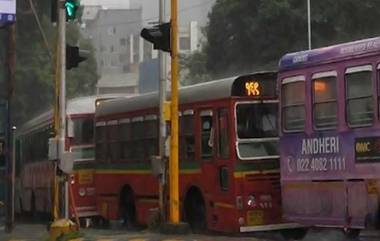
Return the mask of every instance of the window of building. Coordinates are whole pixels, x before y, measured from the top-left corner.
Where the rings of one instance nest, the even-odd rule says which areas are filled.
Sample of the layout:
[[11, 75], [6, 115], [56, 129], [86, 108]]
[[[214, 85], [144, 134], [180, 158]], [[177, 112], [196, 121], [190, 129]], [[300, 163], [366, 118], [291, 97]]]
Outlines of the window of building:
[[337, 71], [329, 71], [331, 72], [318, 73], [313, 75], [312, 79], [313, 93], [313, 123], [316, 128], [335, 128], [337, 124], [337, 89], [336, 85], [337, 79]]
[[205, 160], [210, 159], [211, 159], [213, 154], [214, 134], [213, 123], [212, 110], [201, 111], [201, 158]]
[[230, 152], [229, 139], [229, 131], [228, 114], [228, 110], [227, 108], [223, 108], [218, 111], [218, 127], [219, 133], [218, 140], [219, 138], [218, 145], [218, 154], [219, 158], [224, 159], [225, 159], [229, 158]]
[[374, 113], [373, 101], [372, 86], [372, 65], [364, 65], [366, 66], [361, 66], [349, 68], [346, 71], [345, 77], [346, 83], [346, 101], [347, 117], [347, 121], [350, 126], [361, 126], [370, 125], [373, 123]]
[[126, 46], [127, 42], [126, 38], [122, 38], [118, 41], [120, 41], [120, 45], [122, 46]]
[[179, 49], [182, 50], [190, 50], [190, 37], [180, 37], [179, 40]]
[[300, 131], [304, 130], [305, 124], [305, 76], [296, 76], [284, 79], [282, 83], [282, 112], [283, 124], [284, 130], [289, 131]]
[[183, 161], [194, 161], [195, 159], [195, 148], [194, 127], [194, 119], [193, 110], [188, 110], [183, 112], [183, 114], [180, 118], [180, 160]]
[[114, 46], [112, 44], [110, 47], [110, 52], [113, 53], [114, 51]]

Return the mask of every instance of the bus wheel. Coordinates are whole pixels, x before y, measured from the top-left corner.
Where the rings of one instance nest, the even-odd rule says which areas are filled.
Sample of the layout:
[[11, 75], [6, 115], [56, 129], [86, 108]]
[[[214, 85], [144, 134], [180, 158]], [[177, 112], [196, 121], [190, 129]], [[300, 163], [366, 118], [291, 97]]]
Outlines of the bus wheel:
[[306, 228], [298, 228], [296, 229], [286, 229], [281, 231], [281, 235], [283, 236], [285, 240], [302, 240], [306, 235], [308, 231], [308, 229]]
[[136, 227], [136, 208], [132, 189], [128, 187], [123, 189], [121, 197], [121, 218], [122, 216], [124, 226], [128, 229], [132, 229]]
[[207, 227], [206, 220], [206, 211], [205, 202], [199, 189], [195, 188], [191, 188], [188, 192], [188, 193], [185, 200], [184, 206], [186, 219], [190, 226], [193, 232], [203, 232], [205, 231]]
[[344, 233], [347, 238], [351, 240], [354, 240], [358, 238], [360, 234], [360, 231], [362, 230], [358, 229], [346, 229], [348, 230], [344, 230]]

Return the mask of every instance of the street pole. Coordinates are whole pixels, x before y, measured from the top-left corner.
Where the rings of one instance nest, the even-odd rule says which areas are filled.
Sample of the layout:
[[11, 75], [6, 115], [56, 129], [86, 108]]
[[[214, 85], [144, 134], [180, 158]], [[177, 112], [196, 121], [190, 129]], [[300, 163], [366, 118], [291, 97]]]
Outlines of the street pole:
[[15, 161], [12, 154], [14, 146], [12, 145], [13, 141], [13, 134], [11, 120], [12, 111], [13, 85], [15, 77], [16, 52], [15, 51], [16, 42], [15, 35], [15, 23], [13, 23], [8, 26], [8, 52], [7, 63], [8, 67], [7, 94], [7, 112], [6, 139], [6, 152], [7, 180], [8, 184], [7, 190], [6, 229], [7, 232], [12, 232], [14, 225], [14, 184], [15, 186], [14, 173], [15, 172], [14, 163]]
[[170, 184], [169, 182], [170, 192], [170, 219], [169, 221], [173, 224], [179, 224], [179, 174], [178, 139], [178, 15], [178, 9], [177, 0], [171, 0], [171, 59], [172, 57], [171, 66], [171, 142], [169, 168], [169, 176]]
[[[161, 220], [166, 220], [166, 204], [165, 206], [166, 189], [167, 163], [166, 158], [165, 145], [167, 136], [166, 123], [166, 119], [164, 113], [165, 104], [166, 100], [166, 56], [163, 51], [159, 51], [159, 62], [160, 66], [159, 70], [160, 82], [159, 88], [160, 110], [160, 127], [159, 150], [159, 154], [163, 169], [160, 179], [159, 190], [159, 204]], [[161, 24], [165, 22], [165, 13], [166, 11], [165, 0], [159, 0], [159, 23]]]
[[[54, 114], [55, 132], [57, 144], [57, 156], [59, 161], [63, 161], [62, 159], [64, 151], [65, 146], [65, 130], [66, 108], [66, 91], [65, 87], [66, 67], [66, 37], [65, 33], [66, 29], [66, 13], [63, 7], [63, 1], [60, 0], [58, 6], [58, 16], [59, 14], [58, 23], [58, 37], [56, 65], [55, 88], [55, 103]], [[54, 179], [54, 201], [53, 208], [54, 220], [57, 220], [63, 214], [60, 211], [60, 198], [59, 191], [61, 186], [59, 180], [56, 175], [57, 173], [56, 171]], [[63, 213], [66, 218], [68, 215], [67, 198], [65, 198], [65, 210]], [[64, 189], [66, 194], [67, 194], [66, 190], [67, 188], [65, 184]], [[58, 169], [58, 162], [55, 168]]]
[[311, 7], [310, 0], [307, 0], [307, 13], [308, 17], [307, 15], [308, 21], [308, 49], [311, 50]]

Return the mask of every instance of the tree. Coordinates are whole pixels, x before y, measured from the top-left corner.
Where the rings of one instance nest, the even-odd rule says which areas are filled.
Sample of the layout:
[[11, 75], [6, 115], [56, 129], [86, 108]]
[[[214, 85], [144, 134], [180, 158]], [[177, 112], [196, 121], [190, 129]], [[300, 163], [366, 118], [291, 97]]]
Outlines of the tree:
[[[15, 104], [14, 119], [15, 123], [21, 124], [35, 115], [40, 112], [52, 107], [54, 98], [54, 77], [56, 42], [56, 27], [51, 24], [50, 19], [50, 0], [40, 0], [38, 1], [33, 1], [39, 17], [41, 21], [42, 27], [48, 39], [49, 45], [49, 50], [45, 45], [43, 41], [34, 16], [30, 8], [29, 1], [17, 1], [17, 14], [16, 53], [17, 57], [16, 76], [14, 106]], [[67, 72], [67, 97], [92, 94], [95, 92], [95, 85], [98, 77], [96, 75], [96, 63], [93, 54], [93, 49], [91, 43], [87, 40], [82, 39], [79, 30], [78, 24], [74, 23], [67, 26], [67, 42], [75, 45], [79, 43], [81, 48], [90, 50], [91, 54], [90, 58], [85, 62], [81, 63], [80, 67], [74, 70]], [[53, 58], [49, 58], [48, 51], [52, 52]]]
[[[193, 55], [188, 63], [189, 71], [188, 79], [195, 81], [199, 75], [210, 75], [212, 79], [259, 70], [276, 69], [278, 61], [285, 53], [303, 50], [307, 49], [307, 15], [306, 0], [217, 0], [209, 15], [209, 22], [205, 29], [206, 42], [201, 52]], [[360, 1], [352, 0], [312, 0], [312, 43], [314, 48], [378, 35], [380, 31], [376, 23], [380, 16], [379, 8], [380, 2], [375, 0], [364, 0]], [[200, 62], [206, 63], [205, 68], [192, 68]]]

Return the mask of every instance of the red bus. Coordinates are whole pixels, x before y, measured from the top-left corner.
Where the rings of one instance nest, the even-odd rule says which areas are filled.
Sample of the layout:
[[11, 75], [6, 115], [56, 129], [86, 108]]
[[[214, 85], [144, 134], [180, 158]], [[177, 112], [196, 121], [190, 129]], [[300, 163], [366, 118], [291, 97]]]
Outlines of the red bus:
[[[52, 207], [54, 168], [53, 162], [48, 160], [48, 143], [53, 131], [53, 111], [51, 110], [32, 119], [26, 123], [17, 131], [16, 138], [17, 186], [16, 193], [17, 197], [16, 205], [19, 212], [31, 213], [34, 217], [36, 214], [48, 217], [51, 213]], [[90, 96], [77, 98], [68, 101], [67, 106], [67, 115], [66, 119], [67, 125], [66, 142], [66, 150], [75, 153], [75, 158], [73, 172], [70, 176], [71, 187], [77, 215], [81, 218], [88, 218], [98, 215], [95, 203], [95, 188], [93, 180], [93, 167], [95, 151], [93, 134], [94, 130], [94, 118], [95, 106], [97, 98], [111, 98], [111, 96]], [[73, 209], [71, 206], [69, 216], [74, 217]]]
[[[281, 209], [277, 120], [278, 104], [275, 72], [263, 72], [180, 88], [180, 195], [182, 219], [188, 222], [193, 229], [207, 229], [224, 232], [245, 232], [286, 228], [290, 228], [292, 224], [283, 224], [281, 217]], [[158, 207], [158, 180], [152, 175], [150, 157], [158, 154], [158, 93], [152, 93], [134, 97], [116, 99], [104, 102], [96, 108], [96, 162], [95, 183], [97, 191], [97, 207], [101, 216], [107, 220], [123, 220], [126, 225], [147, 224], [150, 210]]]

